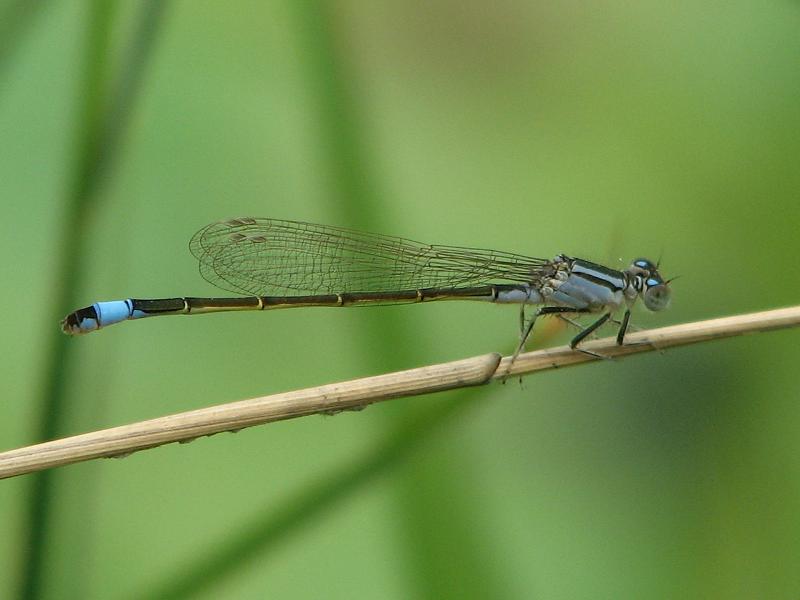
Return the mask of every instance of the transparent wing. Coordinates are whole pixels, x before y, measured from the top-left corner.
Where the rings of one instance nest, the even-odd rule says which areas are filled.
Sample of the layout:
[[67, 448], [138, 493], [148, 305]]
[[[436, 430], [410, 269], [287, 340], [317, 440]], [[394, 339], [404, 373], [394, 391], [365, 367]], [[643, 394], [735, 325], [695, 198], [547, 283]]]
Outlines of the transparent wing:
[[389, 291], [429, 288], [456, 288], [478, 286], [494, 283], [530, 283], [551, 261], [490, 250], [420, 244], [406, 239], [355, 231], [343, 228], [274, 219], [246, 217], [212, 223], [196, 233], [190, 243], [190, 250], [199, 262], [201, 275], [215, 286], [235, 292], [263, 296]]

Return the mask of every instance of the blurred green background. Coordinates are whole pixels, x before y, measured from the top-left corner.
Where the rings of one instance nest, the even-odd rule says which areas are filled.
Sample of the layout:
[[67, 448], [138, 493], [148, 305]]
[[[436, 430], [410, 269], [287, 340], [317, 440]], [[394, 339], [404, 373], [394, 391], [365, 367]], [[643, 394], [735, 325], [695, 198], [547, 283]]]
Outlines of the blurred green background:
[[[545, 257], [563, 252], [618, 266], [639, 255], [662, 258], [664, 276], [678, 275], [668, 313], [635, 315], [635, 324], [648, 327], [796, 304], [800, 290], [797, 262], [800, 174], [800, 5], [795, 1], [629, 2], [264, 2], [10, 1], [0, 3], [0, 241], [4, 263], [1, 449], [234, 400], [515, 348], [517, 308], [464, 303], [343, 310], [316, 309], [146, 320], [73, 340], [60, 336], [57, 320], [68, 311], [101, 299], [213, 295], [186, 248], [192, 233], [212, 220], [243, 215], [278, 217], [360, 228], [429, 242], [486, 247]], [[509, 384], [396, 401], [333, 417], [310, 417], [143, 452], [121, 460], [97, 461], [0, 482], [0, 598], [796, 598], [800, 596], [800, 421], [797, 332], [785, 330], [548, 373]]]

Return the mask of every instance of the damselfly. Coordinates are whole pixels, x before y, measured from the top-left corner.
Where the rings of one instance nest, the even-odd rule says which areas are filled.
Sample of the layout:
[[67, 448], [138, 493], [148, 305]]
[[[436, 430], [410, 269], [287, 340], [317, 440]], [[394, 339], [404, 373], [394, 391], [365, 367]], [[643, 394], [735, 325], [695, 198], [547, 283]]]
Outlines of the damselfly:
[[[669, 307], [671, 289], [659, 273], [658, 265], [645, 258], [635, 259], [626, 270], [611, 269], [586, 260], [559, 255], [550, 260], [491, 250], [422, 244], [405, 239], [295, 221], [247, 217], [216, 222], [201, 229], [191, 239], [190, 250], [199, 263], [200, 275], [216, 286], [248, 297], [206, 298], [129, 299], [96, 303], [69, 314], [60, 325], [66, 334], [87, 333], [121, 321], [163, 315], [320, 306], [335, 307], [427, 302], [442, 300], [471, 300], [520, 305], [520, 352], [538, 316], [592, 313], [601, 315], [571, 340], [572, 349], [624, 307], [616, 342], [622, 346], [634, 303], [641, 297], [646, 308], [655, 312]], [[541, 305], [528, 320], [524, 316], [525, 305]]]

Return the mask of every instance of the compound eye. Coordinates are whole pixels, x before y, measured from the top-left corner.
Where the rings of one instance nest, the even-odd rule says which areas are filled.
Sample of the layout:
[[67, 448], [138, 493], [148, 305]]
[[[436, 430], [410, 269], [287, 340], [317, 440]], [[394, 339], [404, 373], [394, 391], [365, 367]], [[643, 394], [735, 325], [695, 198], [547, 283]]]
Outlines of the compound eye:
[[653, 311], [660, 311], [668, 308], [671, 298], [671, 291], [667, 285], [662, 283], [648, 288], [644, 294], [644, 303], [647, 309]]

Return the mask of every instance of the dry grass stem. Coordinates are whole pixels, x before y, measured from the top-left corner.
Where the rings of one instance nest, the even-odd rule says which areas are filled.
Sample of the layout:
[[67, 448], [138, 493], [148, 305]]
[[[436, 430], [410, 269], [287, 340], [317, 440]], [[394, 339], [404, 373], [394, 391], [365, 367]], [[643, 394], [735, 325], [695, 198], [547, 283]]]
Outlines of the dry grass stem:
[[[315, 414], [327, 414], [360, 408], [379, 401], [483, 384], [495, 379], [528, 374], [538, 371], [596, 361], [595, 357], [573, 351], [566, 346], [521, 354], [511, 366], [509, 357], [491, 354], [403, 371], [224, 404], [42, 443], [0, 453], [0, 479], [101, 457], [119, 456], [173, 442], [184, 442], [199, 437], [276, 421]], [[613, 337], [584, 343], [585, 348], [608, 357], [618, 357], [743, 334], [797, 326], [800, 322], [800, 306], [697, 322], [633, 333], [626, 337], [626, 346], [617, 347]]]

